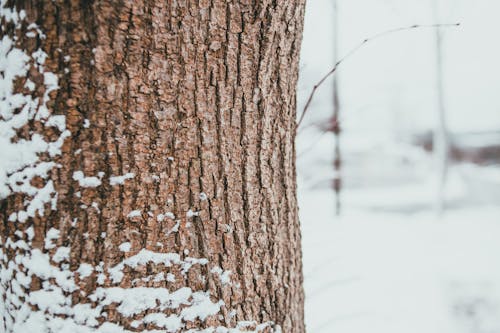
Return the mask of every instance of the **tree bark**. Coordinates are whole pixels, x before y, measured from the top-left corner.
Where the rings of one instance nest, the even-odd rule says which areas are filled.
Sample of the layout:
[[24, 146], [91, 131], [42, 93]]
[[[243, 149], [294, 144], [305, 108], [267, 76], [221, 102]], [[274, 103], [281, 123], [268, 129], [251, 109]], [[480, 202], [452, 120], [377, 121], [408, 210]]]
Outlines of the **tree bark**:
[[168, 332], [229, 332], [229, 328], [259, 332], [304, 332], [300, 235], [296, 198], [295, 165], [296, 87], [305, 0], [287, 1], [202, 0], [196, 1], [128, 1], [34, 0], [1, 2], [0, 89], [0, 136], [5, 148], [0, 154], [0, 263], [0, 330], [10, 332], [146, 332], [157, 329]]

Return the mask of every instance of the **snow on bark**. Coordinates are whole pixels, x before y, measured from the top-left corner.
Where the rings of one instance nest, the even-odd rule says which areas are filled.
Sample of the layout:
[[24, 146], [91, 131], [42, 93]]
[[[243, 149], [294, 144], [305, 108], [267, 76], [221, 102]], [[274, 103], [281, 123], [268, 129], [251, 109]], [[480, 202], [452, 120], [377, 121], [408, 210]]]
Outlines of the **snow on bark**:
[[[52, 73], [44, 71], [45, 52], [40, 49], [30, 55], [15, 45], [15, 39], [5, 34], [0, 42], [0, 144], [2, 148], [0, 162], [0, 200], [5, 199], [14, 193], [23, 193], [28, 197], [25, 201], [25, 210], [21, 210], [11, 215], [11, 220], [23, 222], [37, 214], [44, 215], [45, 203], [50, 203], [53, 208], [57, 199], [52, 181], [47, 180], [42, 187], [33, 186], [31, 182], [34, 178], [47, 179], [50, 171], [57, 165], [53, 162], [42, 160], [41, 155], [47, 155], [53, 157], [61, 154], [61, 147], [65, 138], [71, 134], [65, 128], [65, 120], [63, 116], [50, 114], [47, 107], [47, 103], [50, 99], [49, 94], [58, 88], [57, 76]], [[55, 140], [51, 141], [37, 133], [30, 134], [28, 138], [17, 138], [17, 131], [33, 121], [39, 122], [46, 128], [57, 128], [61, 135]], [[43, 75], [43, 88], [44, 92], [42, 98], [34, 97], [31, 93], [34, 89], [33, 82], [26, 80], [25, 86], [27, 93], [14, 93], [14, 86], [18, 80], [25, 79], [29, 70], [34, 70]], [[19, 27], [21, 19], [25, 16], [23, 11], [17, 12], [11, 9], [5, 8], [4, 0], [1, 4], [0, 18], [7, 23], [12, 23]]]
[[131, 179], [135, 177], [135, 174], [133, 173], [127, 173], [127, 174], [120, 176], [111, 176], [109, 180], [111, 185], [123, 185], [127, 179]]
[[[122, 288], [120, 284], [127, 270], [138, 270], [149, 265], [162, 265], [166, 270], [176, 265], [184, 276], [195, 265], [210, 266], [207, 259], [187, 257], [187, 253], [160, 253], [144, 249], [132, 250], [129, 242], [122, 243], [119, 248], [123, 252], [136, 252], [113, 267], [83, 263], [75, 270], [70, 269], [70, 247], [60, 246], [60, 230], [51, 227], [42, 238], [43, 249], [37, 248], [33, 241], [35, 234], [31, 226], [16, 231], [16, 240], [0, 235], [0, 331], [8, 333], [37, 332], [82, 333], [92, 332], [113, 333], [132, 332], [119, 324], [107, 321], [109, 307], [113, 306], [123, 317], [133, 320], [131, 326], [144, 332], [173, 332], [186, 331], [186, 323], [196, 321], [204, 322], [212, 316], [219, 314], [225, 303], [221, 300], [213, 299], [210, 290], [196, 290], [186, 287], [171, 290], [161, 287], [138, 287]], [[52, 114], [48, 104], [51, 98], [50, 94], [58, 89], [58, 76], [44, 69], [47, 54], [40, 48], [31, 54], [17, 46], [18, 38], [37, 38], [43, 41], [46, 37], [36, 24], [27, 22], [25, 11], [6, 7], [6, 0], [0, 0], [0, 20], [3, 32], [7, 25], [14, 25], [15, 37], [5, 34], [0, 41], [0, 156], [0, 201], [19, 193], [24, 196], [24, 209], [13, 213], [9, 217], [9, 221], [25, 223], [30, 217], [44, 216], [48, 206], [53, 210], [57, 209], [57, 192], [49, 176], [58, 166], [54, 158], [62, 154], [61, 150], [64, 140], [71, 134], [66, 128], [65, 116]], [[279, 327], [270, 322], [261, 324], [251, 321], [243, 321], [233, 328], [219, 326], [202, 329], [190, 329], [186, 332], [261, 332], [267, 329], [279, 333]], [[28, 138], [18, 138], [18, 130], [34, 122], [39, 123], [45, 130], [58, 131], [59, 135], [55, 140], [49, 140], [44, 134], [31, 131]], [[104, 174], [100, 172], [97, 176], [85, 176], [81, 170], [73, 172], [73, 179], [82, 187], [99, 187]], [[86, 295], [79, 287], [80, 283], [96, 274], [98, 286], [93, 293]], [[230, 283], [230, 272], [215, 266], [207, 272], [219, 277], [222, 285]], [[176, 281], [173, 273], [146, 275], [140, 281]], [[133, 172], [120, 176], [109, 177], [110, 185], [122, 185], [126, 180], [134, 178]], [[29, 71], [35, 71], [44, 78], [41, 86], [27, 78]], [[142, 210], [135, 210], [127, 214], [129, 218], [140, 216]], [[23, 92], [17, 92], [16, 83], [25, 81]], [[157, 217], [175, 219], [174, 215], [170, 212]], [[35, 186], [31, 183], [35, 179], [44, 181], [42, 186]], [[186, 216], [191, 217], [198, 216], [198, 212], [188, 210]], [[162, 330], [145, 330], [152, 325]], [[82, 126], [87, 129], [90, 123], [86, 120]], [[206, 201], [206, 194], [200, 193], [200, 198]], [[41, 96], [35, 97], [38, 91], [43, 91]], [[41, 282], [36, 286], [32, 285], [35, 280]], [[79, 295], [80, 301], [75, 301], [75, 295]], [[99, 211], [98, 205], [93, 203], [93, 207]], [[235, 309], [227, 309], [232, 314]]]
[[73, 174], [73, 179], [78, 182], [81, 187], [97, 187], [101, 185], [102, 183], [101, 181], [102, 175], [97, 176], [99, 177], [92, 176], [86, 177], [82, 171], [75, 171]]

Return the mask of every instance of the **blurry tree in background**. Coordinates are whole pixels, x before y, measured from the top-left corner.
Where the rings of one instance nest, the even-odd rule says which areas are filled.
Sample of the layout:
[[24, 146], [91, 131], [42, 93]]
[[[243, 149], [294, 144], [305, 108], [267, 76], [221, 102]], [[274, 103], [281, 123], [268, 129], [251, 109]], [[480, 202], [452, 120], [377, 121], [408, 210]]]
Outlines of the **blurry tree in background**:
[[[335, 193], [335, 211], [337, 216], [340, 215], [341, 209], [341, 189], [342, 185], [341, 168], [342, 163], [341, 156], [340, 136], [341, 132], [340, 121], [340, 106], [339, 95], [338, 72], [333, 77], [333, 87], [332, 92], [333, 96], [333, 113], [329, 124], [330, 124], [329, 130], [335, 135], [334, 148], [334, 156], [333, 165], [334, 169], [333, 178], [333, 186]], [[333, 0], [334, 11], [333, 22], [333, 64], [336, 64], [339, 60], [338, 43], [339, 45], [339, 27], [338, 0]]]
[[[436, 94], [437, 98], [436, 113], [436, 123], [434, 128], [433, 143], [433, 149], [436, 166], [436, 178], [437, 183], [436, 194], [436, 210], [438, 214], [441, 214], [445, 208], [445, 189], [448, 170], [449, 138], [446, 119], [444, 88], [443, 39], [443, 30], [439, 27], [435, 29], [436, 78]], [[432, 6], [435, 23], [439, 23], [440, 17], [439, 0], [433, 0]]]

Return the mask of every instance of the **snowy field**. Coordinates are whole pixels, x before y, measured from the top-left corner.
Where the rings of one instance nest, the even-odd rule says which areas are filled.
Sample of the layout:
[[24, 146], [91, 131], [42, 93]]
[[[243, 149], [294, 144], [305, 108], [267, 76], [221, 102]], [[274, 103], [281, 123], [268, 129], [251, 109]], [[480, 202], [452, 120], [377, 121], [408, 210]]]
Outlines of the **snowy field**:
[[[297, 139], [300, 213], [302, 226], [306, 304], [306, 326], [310, 333], [500, 333], [500, 168], [454, 165], [449, 175], [446, 189], [447, 209], [439, 218], [435, 211], [436, 178], [431, 157], [409, 143], [411, 135], [432, 129], [435, 125], [436, 96], [432, 31], [412, 31], [388, 36], [368, 45], [347, 61], [338, 72], [342, 112], [341, 116], [343, 161], [342, 178], [347, 187], [342, 193], [342, 215], [335, 217], [333, 192], [329, 187], [334, 176], [332, 164], [333, 141], [331, 133], [321, 133], [315, 125], [324, 123], [332, 113], [331, 80], [319, 90]], [[455, 133], [500, 130], [500, 100], [497, 89], [500, 85], [499, 46], [491, 41], [500, 28], [498, 17], [500, 3], [495, 0], [442, 0], [441, 22], [462, 22], [462, 28], [445, 33], [445, 97], [449, 129]], [[338, 0], [340, 19], [339, 54], [344, 54], [361, 40], [383, 30], [414, 24], [435, 23], [429, 11], [431, 0], [374, 1], [366, 0]], [[307, 5], [299, 94], [299, 113], [314, 83], [332, 67], [332, 0], [311, 0]]]
[[[304, 268], [306, 299], [306, 323], [309, 332], [370, 333], [423, 333], [500, 333], [500, 206], [484, 205], [450, 210], [440, 219], [430, 210], [411, 214], [398, 212], [386, 212], [358, 206], [346, 207], [346, 211], [341, 218], [334, 217], [332, 192], [327, 190], [306, 191], [299, 191], [300, 212], [303, 229]], [[345, 195], [356, 197], [356, 192]]]

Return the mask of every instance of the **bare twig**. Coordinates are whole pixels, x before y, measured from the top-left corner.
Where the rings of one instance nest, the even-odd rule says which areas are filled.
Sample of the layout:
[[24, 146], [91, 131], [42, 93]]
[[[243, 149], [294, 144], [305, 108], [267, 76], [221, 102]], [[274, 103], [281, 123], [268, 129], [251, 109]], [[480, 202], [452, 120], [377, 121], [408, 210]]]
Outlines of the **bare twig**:
[[449, 24], [440, 24], [418, 25], [414, 25], [406, 27], [402, 27], [388, 30], [378, 33], [370, 37], [365, 39], [353, 48], [345, 55], [341, 59], [335, 63], [334, 67], [319, 80], [314, 86], [310, 94], [304, 107], [301, 115], [296, 128], [299, 128], [308, 110], [316, 91], [324, 82], [327, 78], [334, 74], [339, 66], [343, 62], [355, 53], [367, 43], [369, 42], [390, 34], [399, 32], [404, 31], [422, 28], [436, 28], [453, 27], [460, 26], [460, 23], [451, 23]]
[[317, 143], [317, 142], [323, 138], [323, 136], [328, 132], [326, 131], [321, 131], [321, 132], [306, 149], [297, 154], [297, 159], [301, 158], [304, 155], [311, 151]]

